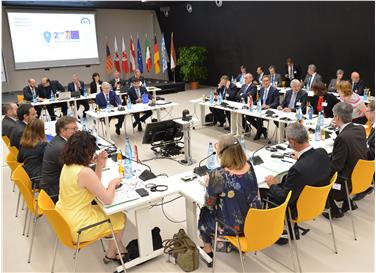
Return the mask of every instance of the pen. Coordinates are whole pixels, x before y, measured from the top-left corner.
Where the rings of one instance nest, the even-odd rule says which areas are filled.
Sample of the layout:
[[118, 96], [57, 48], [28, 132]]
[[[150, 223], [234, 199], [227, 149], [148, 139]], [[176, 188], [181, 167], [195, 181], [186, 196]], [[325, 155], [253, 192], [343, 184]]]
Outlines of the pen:
[[287, 160], [281, 159], [282, 162], [284, 162], [288, 163], [293, 164], [293, 162]]

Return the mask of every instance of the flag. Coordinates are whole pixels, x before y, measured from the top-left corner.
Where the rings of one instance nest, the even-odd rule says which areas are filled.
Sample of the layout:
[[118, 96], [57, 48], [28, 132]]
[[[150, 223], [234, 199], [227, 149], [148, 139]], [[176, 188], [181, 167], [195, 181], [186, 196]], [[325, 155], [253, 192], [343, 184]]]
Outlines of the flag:
[[106, 73], [110, 73], [112, 70], [113, 66], [113, 62], [110, 51], [108, 44], [108, 41], [106, 41], [106, 62], [105, 69]]
[[158, 46], [157, 41], [156, 35], [155, 34], [154, 41], [154, 64], [155, 74], [159, 74], [160, 72], [160, 59]]
[[161, 50], [162, 64], [162, 69], [164, 73], [168, 68], [168, 65], [169, 59], [165, 44], [164, 35], [162, 32]]
[[120, 72], [120, 60], [118, 51], [117, 42], [116, 36], [115, 35], [114, 42], [114, 65], [116, 69], [116, 70]]
[[137, 39], [137, 55], [138, 69], [139, 69], [142, 74], [143, 72], [143, 66], [142, 53], [141, 49], [140, 40], [138, 36]]
[[171, 33], [171, 37], [170, 54], [171, 63], [170, 61], [170, 67], [172, 71], [175, 69], [176, 65], [176, 55], [174, 47], [173, 37], [173, 33]]
[[146, 34], [145, 45], [145, 54], [146, 68], [148, 73], [151, 70], [152, 66], [151, 54], [150, 49], [150, 44], [149, 39]]
[[133, 39], [131, 35], [130, 38], [130, 72], [132, 72], [136, 69], [135, 58], [136, 58], [135, 55], [135, 50], [133, 42]]
[[122, 65], [122, 69], [123, 73], [127, 74], [129, 72], [128, 63], [128, 59], [127, 57], [125, 45], [123, 35], [122, 38], [122, 60], [121, 58]]

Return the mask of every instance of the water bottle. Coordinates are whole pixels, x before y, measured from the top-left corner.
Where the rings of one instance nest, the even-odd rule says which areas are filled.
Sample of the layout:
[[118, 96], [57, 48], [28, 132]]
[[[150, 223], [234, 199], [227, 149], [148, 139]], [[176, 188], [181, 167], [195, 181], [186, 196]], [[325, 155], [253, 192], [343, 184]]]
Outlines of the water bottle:
[[110, 112], [111, 105], [109, 100], [108, 102], [107, 100], [106, 111], [109, 112]]
[[322, 109], [319, 115], [319, 122], [320, 126], [324, 126], [324, 112]]
[[210, 102], [211, 107], [214, 103], [214, 94], [212, 90], [210, 93], [209, 102], [210, 100]]
[[132, 103], [130, 98], [128, 96], [127, 105], [127, 109], [130, 110], [131, 110], [132, 106]]
[[87, 126], [87, 122], [86, 118], [81, 117], [83, 118], [81, 118], [82, 123], [82, 127], [83, 131], [86, 131], [84, 132], [88, 131]]
[[51, 89], [51, 94], [50, 101], [54, 101], [55, 99], [55, 97], [53, 92]]
[[262, 109], [261, 101], [260, 97], [257, 101], [257, 112], [260, 113], [261, 113], [261, 109], [262, 111], [261, 107]]
[[235, 81], [233, 75], [231, 78], [231, 83], [234, 83]]
[[222, 95], [223, 94], [219, 93], [218, 100], [218, 104], [221, 105], [223, 100]]
[[314, 137], [315, 141], [320, 141], [321, 139], [321, 127], [319, 121], [317, 121], [315, 131], [315, 135]]
[[368, 89], [364, 89], [364, 93], [363, 98], [364, 101], [368, 101]]
[[215, 169], [216, 165], [215, 167], [215, 159], [214, 155], [211, 154], [213, 154], [214, 150], [213, 145], [210, 141], [208, 148], [208, 155], [211, 155], [208, 159], [207, 162], [207, 166], [209, 170], [211, 170]]
[[311, 106], [309, 102], [307, 109], [308, 119], [310, 121], [312, 121], [313, 117], [313, 109], [312, 104]]
[[242, 146], [244, 152], [246, 152], [246, 145], [244, 137], [244, 135], [242, 134], [239, 141], [241, 146]]
[[132, 179], [133, 174], [132, 167], [132, 160], [131, 162], [132, 156], [132, 148], [128, 137], [126, 137], [125, 142], [125, 157], [126, 157], [124, 161], [125, 177], [127, 179]]
[[244, 107], [245, 104], [245, 101], [243, 95], [241, 99], [241, 103]]
[[86, 97], [87, 97], [87, 90], [85, 88], [83, 91], [83, 96]]
[[69, 117], [73, 117], [73, 114], [70, 105], [67, 110], [67, 116]]
[[302, 113], [301, 107], [299, 105], [296, 110], [296, 118], [299, 123], [301, 123], [303, 114]]
[[32, 99], [33, 103], [37, 103], [37, 99], [35, 95], [35, 93], [32, 94]]

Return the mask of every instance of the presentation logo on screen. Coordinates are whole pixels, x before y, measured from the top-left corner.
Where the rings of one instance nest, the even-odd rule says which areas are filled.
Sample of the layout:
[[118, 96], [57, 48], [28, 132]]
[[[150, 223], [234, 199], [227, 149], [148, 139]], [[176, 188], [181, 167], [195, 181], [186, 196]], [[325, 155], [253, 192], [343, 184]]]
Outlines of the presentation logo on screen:
[[91, 22], [89, 18], [85, 17], [84, 16], [81, 20], [81, 24], [90, 24]]
[[46, 42], [48, 43], [52, 42], [50, 41], [52, 40], [56, 42], [61, 42], [78, 40], [80, 39], [80, 35], [78, 30], [66, 30], [68, 31], [53, 32], [45, 31], [43, 34], [43, 36]]

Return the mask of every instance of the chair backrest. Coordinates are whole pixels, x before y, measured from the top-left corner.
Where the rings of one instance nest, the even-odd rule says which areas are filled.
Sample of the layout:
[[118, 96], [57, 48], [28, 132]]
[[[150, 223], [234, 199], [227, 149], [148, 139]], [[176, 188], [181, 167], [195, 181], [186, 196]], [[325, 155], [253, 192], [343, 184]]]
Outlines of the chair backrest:
[[17, 97], [18, 103], [22, 103], [24, 99], [24, 95], [17, 95]]
[[11, 169], [11, 173], [15, 172], [13, 171], [21, 164], [14, 158], [14, 154], [11, 152], [9, 152], [6, 158], [6, 162], [10, 168]]
[[365, 125], [366, 138], [367, 136], [367, 139], [372, 129], [372, 124], [370, 120], [367, 120], [366, 124]]
[[2, 136], [2, 138], [7, 147], [10, 147], [10, 141], [8, 137], [6, 136]]
[[36, 203], [33, 194], [32, 187], [32, 183], [28, 175], [21, 164], [17, 166], [17, 167], [12, 174], [11, 178], [17, 186], [22, 195], [27, 206], [27, 207], [32, 214], [36, 214]]
[[72, 237], [70, 228], [68, 224], [61, 214], [55, 209], [55, 205], [47, 193], [43, 190], [39, 193], [38, 200], [38, 208], [40, 208], [47, 219], [59, 240], [62, 244], [70, 248], [75, 248]]
[[311, 220], [319, 216], [324, 211], [327, 198], [330, 191], [337, 178], [337, 171], [331, 179], [329, 184], [325, 186], [317, 187], [306, 185], [300, 195], [297, 201], [297, 218], [295, 221], [298, 223]]
[[257, 209], [251, 208], [248, 212], [245, 221], [244, 229], [244, 233], [247, 243], [248, 248], [245, 252], [252, 252], [257, 250], [261, 250], [268, 247], [272, 245], [279, 239], [283, 232], [284, 228], [284, 222], [286, 211], [287, 206], [291, 196], [291, 190], [287, 196], [285, 201], [277, 207], [272, 208], [268, 209]]
[[357, 194], [363, 192], [370, 187], [373, 177], [375, 171], [374, 160], [365, 160], [359, 159], [353, 170], [351, 178], [352, 184], [352, 190], [351, 194]]

